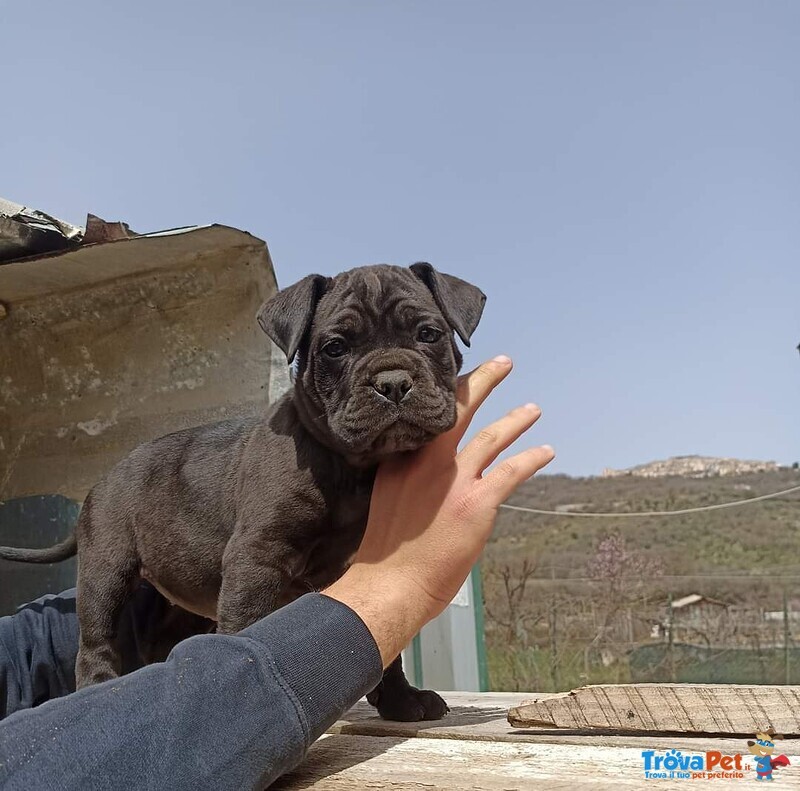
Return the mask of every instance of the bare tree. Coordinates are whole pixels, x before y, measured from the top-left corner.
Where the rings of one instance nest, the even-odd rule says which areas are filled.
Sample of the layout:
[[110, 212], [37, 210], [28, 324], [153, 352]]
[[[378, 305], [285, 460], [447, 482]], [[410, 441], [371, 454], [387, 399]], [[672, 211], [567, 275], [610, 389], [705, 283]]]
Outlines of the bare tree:
[[527, 643], [527, 631], [542, 619], [543, 614], [531, 611], [530, 602], [526, 597], [526, 591], [530, 582], [535, 577], [537, 565], [528, 559], [524, 559], [520, 566], [506, 564], [499, 568], [489, 570], [487, 576], [497, 584], [500, 589], [497, 606], [490, 607], [487, 601], [486, 608], [486, 616], [503, 629], [509, 646], [520, 642]]

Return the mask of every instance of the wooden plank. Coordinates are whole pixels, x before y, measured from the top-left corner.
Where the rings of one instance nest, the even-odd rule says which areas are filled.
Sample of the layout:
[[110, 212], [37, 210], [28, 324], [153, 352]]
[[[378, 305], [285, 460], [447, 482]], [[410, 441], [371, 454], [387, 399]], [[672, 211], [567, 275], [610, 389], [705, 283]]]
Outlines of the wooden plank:
[[[352, 789], [389, 789], [393, 791], [457, 791], [506, 791], [541, 788], [556, 790], [639, 789], [651, 785], [645, 778], [642, 750], [653, 749], [648, 739], [641, 739], [638, 747], [606, 747], [589, 744], [559, 744], [499, 743], [442, 739], [332, 735], [325, 736], [312, 747], [305, 762], [270, 788], [282, 791], [348, 791]], [[800, 764], [792, 757], [793, 765], [776, 771], [770, 790], [800, 788]], [[660, 779], [654, 782], [658, 789], [686, 789], [685, 779]], [[714, 779], [713, 788], [741, 788], [741, 781]], [[751, 766], [745, 774], [745, 781], [755, 781], [755, 774]], [[746, 746], [740, 741], [736, 753]]]
[[[742, 739], [715, 737], [711, 738], [690, 734], [668, 735], [648, 735], [645, 743], [641, 734], [623, 734], [598, 730], [555, 728], [511, 728], [507, 719], [508, 709], [519, 705], [530, 698], [530, 694], [512, 693], [482, 693], [442, 692], [452, 711], [442, 720], [410, 723], [386, 721], [379, 718], [374, 709], [364, 701], [357, 704], [329, 729], [329, 733], [353, 735], [415, 738], [450, 739], [477, 741], [568, 744], [667, 750], [672, 748], [690, 751], [721, 750], [728, 753], [740, 752], [744, 749]], [[544, 693], [540, 698], [559, 697], [558, 693]]]
[[559, 728], [608, 731], [628, 733], [695, 733], [751, 735], [770, 726], [783, 735], [800, 735], [800, 686], [660, 684], [633, 684], [629, 685], [598, 685], [581, 687], [563, 695], [544, 697], [512, 707], [508, 714], [508, 722], [516, 728]]

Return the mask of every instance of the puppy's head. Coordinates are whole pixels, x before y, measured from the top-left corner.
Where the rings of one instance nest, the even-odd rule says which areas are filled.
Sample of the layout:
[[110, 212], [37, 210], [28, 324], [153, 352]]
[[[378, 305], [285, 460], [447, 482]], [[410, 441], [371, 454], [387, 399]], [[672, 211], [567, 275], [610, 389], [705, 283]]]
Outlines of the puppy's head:
[[437, 272], [429, 264], [419, 263], [407, 268], [385, 265], [362, 267], [328, 278], [313, 274], [284, 290], [263, 305], [257, 317], [260, 325], [292, 362], [297, 357], [296, 394], [304, 403], [310, 429], [343, 455], [358, 463], [371, 464], [390, 454], [415, 449], [453, 426], [456, 416], [455, 388], [461, 357], [454, 338], [455, 332], [467, 346], [480, 319], [486, 297], [478, 288], [458, 278]]

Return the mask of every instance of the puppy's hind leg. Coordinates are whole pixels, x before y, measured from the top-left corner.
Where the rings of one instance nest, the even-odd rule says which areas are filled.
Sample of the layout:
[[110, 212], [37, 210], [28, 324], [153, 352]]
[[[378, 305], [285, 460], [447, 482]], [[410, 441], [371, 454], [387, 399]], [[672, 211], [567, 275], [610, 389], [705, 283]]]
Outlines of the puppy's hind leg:
[[78, 689], [119, 676], [121, 671], [121, 657], [116, 641], [120, 614], [138, 574], [139, 564], [131, 531], [120, 516], [112, 520], [106, 518], [111, 508], [93, 508], [90, 493], [82, 509], [77, 527], [78, 541], [78, 558], [77, 609], [80, 627], [80, 638], [76, 666], [76, 684]]

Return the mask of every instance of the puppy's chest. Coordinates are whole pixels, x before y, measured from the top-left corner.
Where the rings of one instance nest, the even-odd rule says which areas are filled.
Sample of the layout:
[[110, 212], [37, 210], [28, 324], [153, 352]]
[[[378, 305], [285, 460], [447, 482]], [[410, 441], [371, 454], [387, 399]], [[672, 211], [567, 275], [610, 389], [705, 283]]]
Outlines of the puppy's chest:
[[322, 531], [308, 557], [302, 577], [311, 586], [318, 589], [332, 582], [340, 576], [350, 563], [362, 539], [368, 518], [371, 487], [358, 487], [355, 491], [348, 493], [339, 493], [331, 503], [326, 524], [322, 526]]

